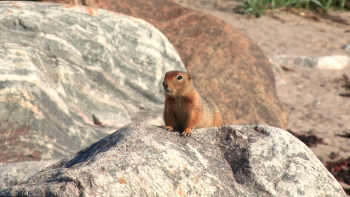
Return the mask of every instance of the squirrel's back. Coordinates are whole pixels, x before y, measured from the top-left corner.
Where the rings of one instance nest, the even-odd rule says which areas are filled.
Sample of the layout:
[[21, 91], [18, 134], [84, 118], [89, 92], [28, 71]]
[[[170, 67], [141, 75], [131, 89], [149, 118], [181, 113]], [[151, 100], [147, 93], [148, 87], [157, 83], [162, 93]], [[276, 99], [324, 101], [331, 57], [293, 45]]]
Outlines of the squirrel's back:
[[216, 104], [211, 98], [207, 97], [201, 97], [202, 99], [202, 109], [203, 107], [202, 120], [203, 124], [201, 124], [197, 127], [199, 128], [208, 127], [221, 127], [222, 125], [222, 118], [221, 113]]

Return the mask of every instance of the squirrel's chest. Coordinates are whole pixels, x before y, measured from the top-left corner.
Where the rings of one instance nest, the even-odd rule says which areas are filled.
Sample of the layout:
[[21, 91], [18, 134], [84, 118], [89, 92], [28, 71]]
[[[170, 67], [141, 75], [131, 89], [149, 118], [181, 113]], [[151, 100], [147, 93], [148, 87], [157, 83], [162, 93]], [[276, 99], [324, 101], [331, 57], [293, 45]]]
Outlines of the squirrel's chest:
[[175, 99], [174, 108], [175, 106], [175, 113], [181, 115], [179, 114], [183, 114], [186, 113], [189, 106], [189, 103], [186, 102], [182, 99], [177, 99], [179, 98]]
[[175, 99], [175, 104], [174, 102], [175, 108], [175, 115], [177, 120], [181, 122], [187, 120], [187, 119], [191, 113], [192, 110], [196, 110], [197, 107], [189, 100], [183, 99]]

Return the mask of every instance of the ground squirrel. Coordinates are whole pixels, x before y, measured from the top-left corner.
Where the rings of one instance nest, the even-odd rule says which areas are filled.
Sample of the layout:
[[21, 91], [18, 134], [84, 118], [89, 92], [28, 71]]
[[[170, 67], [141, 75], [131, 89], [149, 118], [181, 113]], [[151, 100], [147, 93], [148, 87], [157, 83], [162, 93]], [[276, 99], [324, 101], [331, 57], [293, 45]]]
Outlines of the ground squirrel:
[[165, 92], [165, 98], [164, 119], [166, 126], [166, 128], [172, 131], [176, 127], [180, 127], [185, 130], [181, 134], [181, 136], [191, 136], [191, 130], [197, 128], [212, 127], [216, 126], [217, 127], [222, 126], [222, 117], [220, 112], [217, 106], [214, 101], [209, 98], [204, 98], [200, 96], [194, 87], [193, 84], [191, 75], [187, 73], [178, 71], [171, 71], [166, 73], [164, 78], [163, 85]]

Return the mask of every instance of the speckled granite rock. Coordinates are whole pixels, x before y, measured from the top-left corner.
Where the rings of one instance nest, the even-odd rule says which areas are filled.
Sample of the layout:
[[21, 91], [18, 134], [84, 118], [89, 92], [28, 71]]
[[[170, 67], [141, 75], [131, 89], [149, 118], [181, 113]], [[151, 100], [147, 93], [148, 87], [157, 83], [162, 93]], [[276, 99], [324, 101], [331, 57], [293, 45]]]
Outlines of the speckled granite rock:
[[[172, 70], [185, 70], [180, 58], [175, 49], [163, 34], [153, 26], [145, 21], [120, 14], [90, 8], [49, 3], [19, 2], [0, 2], [0, 162], [11, 162], [33, 160], [62, 158], [81, 149], [121, 127], [129, 123], [139, 121], [161, 124], [164, 98], [163, 91], [161, 85], [165, 72]], [[106, 127], [101, 127], [93, 123], [92, 114]]]
[[23, 196], [142, 196], [327, 196], [331, 197], [340, 196], [346, 196], [340, 185], [315, 156], [303, 143], [286, 131], [271, 126], [229, 126], [218, 128], [210, 128], [194, 130], [191, 138], [179, 138], [179, 133], [167, 131], [161, 128], [143, 123], [134, 123], [126, 126], [74, 155], [67, 157], [48, 167], [21, 184], [10, 187], [0, 192], [0, 195]]
[[32, 161], [13, 163], [0, 165], [0, 191], [7, 188], [8, 187], [19, 184], [24, 181], [26, 180], [46, 167], [58, 161], [56, 160], [49, 160], [45, 161]]

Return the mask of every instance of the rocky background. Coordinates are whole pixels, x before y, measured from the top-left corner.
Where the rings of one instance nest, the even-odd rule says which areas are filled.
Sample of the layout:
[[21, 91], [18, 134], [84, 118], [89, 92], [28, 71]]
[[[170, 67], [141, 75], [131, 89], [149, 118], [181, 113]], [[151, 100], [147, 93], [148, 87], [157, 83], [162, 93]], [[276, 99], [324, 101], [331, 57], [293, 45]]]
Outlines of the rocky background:
[[164, 35], [150, 24], [138, 19], [102, 10], [90, 10], [84, 7], [70, 7], [66, 5], [31, 3], [2, 3], [0, 9], [1, 16], [0, 21], [0, 41], [1, 45], [0, 54], [0, 76], [1, 82], [0, 99], [0, 131], [1, 147], [0, 162], [12, 162], [47, 159], [58, 159], [73, 153], [81, 149], [121, 127], [129, 123], [141, 121], [161, 123], [161, 116], [163, 108], [164, 97], [161, 83], [165, 72], [172, 70], [185, 70], [180, 58], [175, 49]]
[[[195, 86], [202, 95], [211, 97], [217, 103], [223, 114], [223, 121], [227, 124], [248, 124], [265, 123], [286, 129], [287, 124], [288, 113], [286, 107], [276, 98], [274, 79], [269, 60], [257, 44], [228, 23], [213, 16], [208, 14], [184, 7], [171, 0], [151, 0], [146, 2], [143, 0], [106, 0], [102, 1], [96, 0], [83, 1], [79, 0], [41, 0], [45, 2], [53, 2], [83, 5], [96, 8], [100, 8], [128, 15], [146, 20], [162, 31], [177, 50], [186, 68], [194, 77]], [[245, 99], [249, 97], [254, 99]]]
[[[3, 142], [2, 162], [10, 162], [28, 160], [21, 157], [26, 157], [30, 160], [55, 159], [79, 150], [117, 128], [129, 123], [142, 121], [162, 125], [161, 119], [164, 99], [161, 83], [165, 72], [172, 70], [185, 70], [175, 50], [163, 34], [151, 25], [140, 20], [93, 8], [68, 5], [11, 2], [2, 4], [2, 17], [1, 21], [3, 50], [2, 104], [4, 108], [2, 117], [1, 132]], [[193, 20], [191, 27], [196, 27], [197, 35], [221, 39], [213, 43], [203, 42], [190, 34], [183, 32], [177, 42], [182, 43], [191, 43], [204, 46], [196, 48], [198, 55], [196, 63], [193, 67], [200, 64], [203, 73], [211, 72], [208, 76], [200, 75], [190, 71], [194, 76], [195, 85], [205, 96], [209, 95], [219, 103], [227, 124], [235, 122], [237, 117], [241, 117], [237, 123], [265, 123], [285, 129], [287, 113], [286, 107], [279, 101], [276, 95], [272, 70], [267, 58], [254, 42], [229, 25], [212, 16], [185, 8], [173, 2], [163, 1], [155, 5], [181, 9], [184, 17], [168, 18], [169, 26], [179, 25], [195, 14], [222, 24], [216, 29], [200, 26], [201, 20]], [[228, 60], [220, 58], [223, 68], [202, 61], [212, 61], [207, 54], [199, 52], [207, 47], [211, 55], [237, 51], [237, 56], [227, 56], [231, 64], [225, 64]], [[229, 38], [236, 44], [228, 48], [220, 34]], [[219, 69], [223, 74], [214, 71], [210, 69]], [[182, 31], [179, 26], [175, 31]], [[11, 81], [14, 76], [19, 78]], [[212, 29], [218, 32], [212, 34]], [[252, 62], [243, 61], [245, 58]], [[251, 99], [244, 99], [250, 95]], [[22, 144], [19, 149], [17, 144]]]
[[[135, 171], [142, 177], [130, 182], [128, 178], [111, 176], [109, 172], [127, 172], [128, 167], [133, 169], [146, 160], [128, 152], [144, 150], [141, 140], [130, 140], [136, 136], [124, 137], [129, 135], [130, 126], [118, 131], [77, 154], [67, 157], [129, 123], [140, 122], [162, 125], [163, 94], [161, 88], [161, 83], [164, 73], [170, 70], [187, 70], [194, 76], [195, 85], [202, 95], [212, 97], [218, 104], [224, 116], [225, 124], [252, 124], [263, 123], [287, 129], [288, 107], [277, 98], [273, 70], [267, 57], [257, 44], [227, 23], [213, 16], [181, 6], [171, 1], [73, 1], [59, 1], [71, 5], [25, 2], [0, 2], [0, 51], [1, 55], [0, 88], [1, 121], [0, 128], [0, 173], [4, 176], [0, 181], [0, 190], [22, 182], [39, 170], [60, 159], [65, 158], [26, 181], [24, 185], [1, 191], [1, 195], [77, 195], [81, 194], [104, 195], [109, 187], [116, 186], [122, 194], [145, 192], [152, 196], [158, 194], [156, 188], [163, 188], [157, 180], [167, 169], [140, 168]], [[290, 188], [290, 182], [302, 183], [311, 168], [316, 171], [309, 181], [314, 192], [327, 196], [345, 195], [340, 186], [306, 147], [293, 149], [287, 158], [277, 156], [281, 150], [275, 146], [267, 147], [269, 155], [259, 158], [264, 148], [251, 155], [251, 149], [258, 137], [252, 126], [245, 129], [232, 130], [228, 134], [225, 129], [214, 131], [223, 136], [207, 140], [197, 138], [206, 148], [215, 149], [221, 147], [219, 152], [195, 152], [203, 149], [195, 145], [193, 151], [205, 168], [197, 168], [202, 172], [208, 171], [208, 165], [215, 165], [216, 160], [227, 166], [205, 175], [204, 183], [199, 176], [189, 176], [184, 166], [178, 168], [186, 173], [174, 179], [170, 177], [168, 192], [180, 195], [237, 195], [248, 192], [262, 196], [303, 195], [308, 192], [302, 187]], [[120, 159], [119, 154], [133, 158], [117, 169], [110, 166], [101, 166], [102, 172], [108, 172], [107, 177], [98, 178], [99, 171], [94, 172], [89, 168], [113, 160], [116, 165]], [[249, 169], [261, 169], [253, 165], [275, 158], [274, 163], [286, 163], [279, 167], [267, 165], [263, 173]], [[146, 130], [145, 136], [150, 136], [153, 131], [165, 132], [146, 125], [130, 127], [137, 133]], [[253, 127], [267, 137], [286, 131], [273, 132], [274, 128]], [[299, 141], [292, 137], [282, 150], [282, 154]], [[190, 152], [181, 152], [180, 156], [187, 158], [179, 163], [188, 162], [194, 155]], [[179, 141], [175, 145], [182, 149], [189, 149], [189, 141]], [[166, 146], [165, 155], [172, 155], [174, 146]], [[145, 163], [160, 162], [161, 158], [148, 158]], [[50, 185], [43, 184], [54, 176], [59, 178]], [[102, 152], [109, 152], [116, 158], [100, 159], [106, 156]], [[24, 162], [13, 165], [9, 162], [47, 160], [38, 162]], [[171, 139], [163, 138], [165, 144], [171, 144], [176, 132]], [[146, 181], [149, 185], [138, 189], [137, 185]], [[228, 137], [234, 141], [229, 143], [220, 140]], [[213, 160], [205, 157], [212, 154], [216, 155]], [[307, 163], [297, 161], [295, 154]], [[300, 166], [304, 166], [302, 172], [295, 172]], [[190, 166], [197, 166], [199, 162], [190, 162]], [[126, 149], [131, 145], [141, 149]], [[103, 8], [116, 12], [110, 12], [96, 8]], [[277, 185], [284, 179], [286, 184]], [[215, 181], [216, 187], [209, 189]], [[149, 171], [151, 175], [141, 176]], [[81, 178], [76, 175], [83, 171]], [[73, 166], [72, 173], [67, 169]], [[124, 148], [110, 149], [115, 146]], [[174, 166], [166, 164], [168, 169]], [[192, 182], [191, 177], [199, 181]], [[275, 71], [283, 68], [275, 67]], [[321, 186], [327, 189], [320, 190]]]

